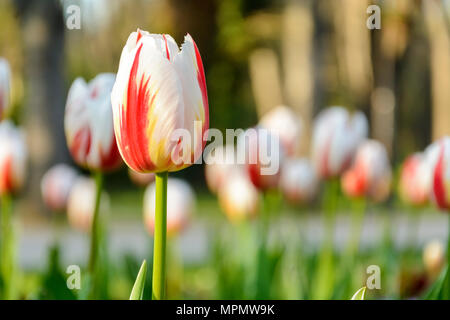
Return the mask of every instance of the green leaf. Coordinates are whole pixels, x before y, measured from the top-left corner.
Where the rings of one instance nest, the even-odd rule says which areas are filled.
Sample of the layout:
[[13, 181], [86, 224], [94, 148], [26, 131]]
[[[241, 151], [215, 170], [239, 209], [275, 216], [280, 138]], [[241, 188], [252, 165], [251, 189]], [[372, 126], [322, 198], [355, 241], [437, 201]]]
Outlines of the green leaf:
[[445, 281], [449, 275], [448, 272], [448, 266], [441, 271], [441, 272], [439, 276], [434, 283], [424, 295], [423, 298], [425, 300], [436, 300], [442, 298], [441, 296]]
[[147, 268], [147, 264], [145, 259], [142, 264], [140, 269], [133, 287], [130, 296], [130, 300], [142, 300], [145, 283]]
[[352, 296], [351, 300], [365, 300], [365, 296], [366, 288], [365, 286], [361, 288]]

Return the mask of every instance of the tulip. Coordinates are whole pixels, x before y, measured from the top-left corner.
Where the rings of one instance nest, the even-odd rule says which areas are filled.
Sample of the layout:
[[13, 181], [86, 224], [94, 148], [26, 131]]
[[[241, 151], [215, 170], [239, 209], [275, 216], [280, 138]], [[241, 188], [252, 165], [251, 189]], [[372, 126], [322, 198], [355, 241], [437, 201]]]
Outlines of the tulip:
[[180, 170], [193, 164], [201, 155], [206, 142], [203, 138], [209, 126], [209, 114], [206, 84], [203, 66], [198, 48], [190, 35], [186, 35], [181, 50], [170, 35], [151, 34], [140, 29], [130, 35], [122, 52], [116, 80], [111, 95], [116, 140], [123, 160], [132, 169], [138, 172], [156, 172], [156, 182], [154, 251], [152, 293], [153, 299], [163, 299], [165, 283], [167, 180], [167, 172]]
[[92, 231], [92, 226], [94, 218], [94, 214], [97, 206], [104, 208], [109, 206], [109, 199], [106, 193], [102, 192], [101, 201], [97, 202], [96, 189], [97, 187], [94, 179], [85, 177], [78, 177], [75, 182], [69, 195], [67, 202], [67, 215], [69, 223], [72, 227], [81, 231], [86, 232]]
[[234, 223], [238, 223], [245, 220], [253, 218], [257, 215], [259, 206], [259, 195], [258, 191], [246, 175], [245, 171], [237, 169], [231, 172], [229, 178], [227, 179], [219, 190], [218, 196], [220, 205], [230, 221]]
[[155, 174], [153, 173], [143, 173], [137, 172], [130, 168], [129, 167], [128, 172], [130, 179], [135, 185], [140, 186], [147, 186], [152, 182], [155, 180]]
[[0, 57], [0, 119], [1, 121], [4, 117], [6, 112], [9, 106], [10, 101], [10, 82], [11, 72], [9, 64], [7, 60], [3, 58]]
[[362, 197], [366, 196], [374, 201], [379, 202], [384, 200], [389, 196], [392, 176], [391, 169], [387, 153], [385, 148], [380, 142], [373, 140], [366, 140], [358, 149], [353, 166], [343, 174], [341, 181], [344, 193], [351, 197]]
[[3, 280], [3, 293], [6, 300], [14, 297], [14, 289], [12, 283], [15, 277], [14, 273], [15, 267], [13, 247], [13, 228], [11, 222], [11, 217], [12, 203], [11, 195], [17, 192], [23, 185], [25, 180], [26, 172], [27, 150], [23, 132], [17, 128], [9, 120], [0, 121], [0, 183], [1, 223], [2, 230], [1, 235], [1, 245], [0, 270]]
[[442, 268], [444, 264], [444, 260], [445, 254], [444, 247], [441, 241], [437, 240], [433, 240], [428, 242], [425, 247], [423, 251], [423, 262], [425, 266], [426, 272], [433, 278], [437, 276]]
[[212, 150], [205, 158], [205, 176], [207, 185], [209, 189], [212, 193], [216, 194], [221, 187], [224, 183], [229, 177], [231, 172], [238, 166], [236, 162], [235, 151], [234, 146], [230, 144], [225, 146], [219, 146]]
[[[450, 137], [445, 136], [431, 145], [425, 150], [427, 161], [431, 169], [432, 180], [431, 193], [430, 197], [432, 201], [438, 208], [447, 212], [450, 212]], [[445, 286], [447, 290], [444, 295], [444, 299], [450, 299], [450, 277], [447, 273]], [[450, 232], [449, 232], [447, 246], [447, 269], [450, 269]], [[450, 214], [449, 217], [449, 229], [450, 231]]]
[[406, 159], [403, 165], [400, 177], [399, 188], [400, 196], [404, 202], [416, 206], [420, 206], [425, 205], [428, 201], [431, 184], [431, 172], [428, 164], [425, 155], [421, 153], [415, 153]]
[[65, 164], [57, 164], [49, 169], [44, 175], [41, 181], [41, 192], [43, 200], [46, 206], [53, 211], [58, 212], [66, 210], [68, 198], [72, 188], [78, 176], [78, 174], [74, 168]]
[[318, 190], [319, 181], [316, 173], [309, 160], [301, 158], [303, 159], [289, 159], [284, 162], [280, 180], [280, 187], [286, 199], [293, 203], [308, 203], [314, 198]]
[[285, 106], [278, 106], [263, 116], [259, 123], [260, 126], [268, 130], [273, 134], [279, 136], [280, 142], [287, 156], [293, 156], [298, 153], [300, 144], [302, 129], [302, 122], [300, 117], [296, 115], [293, 110]]
[[0, 121], [0, 195], [6, 195], [14, 193], [23, 187], [26, 174], [27, 148], [26, 147], [24, 134], [21, 130], [17, 128], [9, 120]]
[[114, 74], [108, 73], [103, 73], [98, 75], [87, 84], [82, 78], [77, 78], [73, 83], [68, 94], [65, 113], [65, 129], [67, 144], [71, 154], [76, 163], [81, 166], [94, 171], [109, 171], [118, 167], [122, 161], [116, 143], [114, 135], [112, 111], [110, 99], [110, 95], [115, 78]]
[[248, 129], [243, 133], [238, 136], [237, 147], [237, 162], [245, 162], [245, 167], [249, 177], [254, 186], [260, 190], [265, 191], [277, 188], [280, 177], [280, 167], [284, 158], [284, 151], [279, 143], [279, 137], [271, 134], [264, 128], [257, 127]]
[[350, 166], [357, 148], [364, 140], [368, 134], [368, 121], [362, 112], [355, 112], [352, 116], [345, 108], [336, 106], [325, 109], [319, 114], [315, 120], [313, 128], [312, 147], [312, 157], [313, 163], [320, 177], [325, 178], [330, 178], [338, 176]]
[[425, 151], [428, 163], [431, 169], [432, 176], [431, 197], [434, 204], [440, 209], [448, 211], [450, 210], [450, 137], [445, 137], [430, 145]]
[[[171, 200], [167, 206], [167, 231], [168, 235], [174, 235], [182, 231], [187, 225], [195, 207], [195, 197], [194, 192], [188, 183], [180, 179], [172, 178], [168, 178], [167, 193]], [[155, 197], [156, 185], [153, 183], [147, 187], [144, 197], [144, 221], [148, 231], [152, 234], [154, 233], [155, 223]]]

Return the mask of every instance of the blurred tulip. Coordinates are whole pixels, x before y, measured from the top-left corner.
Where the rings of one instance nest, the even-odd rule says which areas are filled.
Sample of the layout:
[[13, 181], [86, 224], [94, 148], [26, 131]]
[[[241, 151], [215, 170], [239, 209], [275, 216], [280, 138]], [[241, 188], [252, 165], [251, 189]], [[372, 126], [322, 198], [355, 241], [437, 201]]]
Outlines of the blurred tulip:
[[0, 120], [2, 120], [3, 119], [8, 108], [10, 103], [10, 82], [11, 72], [9, 64], [7, 60], [3, 58], [0, 57]]
[[0, 122], [0, 194], [9, 194], [18, 191], [23, 185], [26, 177], [27, 159], [27, 149], [24, 134], [19, 128], [15, 127], [13, 123], [7, 120]]
[[350, 169], [343, 174], [341, 181], [344, 193], [351, 197], [360, 197], [367, 196], [372, 200], [378, 202], [385, 200], [389, 196], [392, 176], [391, 169], [387, 153], [385, 148], [380, 142], [373, 140], [367, 140], [358, 148], [353, 165]]
[[302, 122], [300, 117], [291, 109], [285, 106], [278, 106], [264, 115], [260, 121], [259, 125], [268, 130], [273, 134], [279, 136], [281, 145], [288, 156], [293, 156], [297, 154], [300, 144], [302, 129]]
[[68, 165], [64, 164], [57, 164], [50, 168], [44, 175], [41, 181], [41, 192], [44, 203], [50, 209], [54, 211], [62, 211], [66, 210], [68, 198], [71, 190], [78, 176], [78, 174], [75, 169]]
[[129, 167], [128, 172], [130, 179], [135, 185], [140, 186], [146, 186], [148, 185], [155, 180], [155, 174], [153, 173], [143, 173], [137, 172], [130, 168]]
[[248, 129], [245, 132], [238, 136], [237, 145], [237, 162], [245, 162], [245, 167], [251, 182], [253, 183], [255, 187], [263, 191], [271, 189], [277, 188], [279, 182], [282, 162], [284, 158], [284, 151], [279, 142], [279, 137], [271, 134], [264, 128], [257, 127]]
[[423, 254], [423, 261], [426, 270], [429, 275], [433, 277], [437, 276], [440, 272], [444, 264], [444, 260], [445, 254], [444, 245], [438, 240], [434, 240], [427, 243], [424, 249]]
[[111, 98], [113, 109], [115, 134], [122, 157], [129, 167], [138, 172], [157, 172], [176, 171], [192, 165], [201, 155], [205, 144], [203, 136], [209, 126], [209, 113], [205, 77], [201, 58], [197, 47], [190, 35], [186, 35], [181, 50], [170, 35], [151, 34], [145, 31], [139, 30], [130, 35], [121, 55], [117, 78], [112, 91]]
[[225, 180], [225, 182], [219, 190], [218, 197], [220, 206], [227, 216], [232, 222], [239, 222], [256, 216], [258, 212], [259, 202], [259, 195], [258, 191], [250, 181], [244, 171], [236, 170], [231, 173], [229, 178]]
[[399, 190], [401, 198], [405, 203], [417, 206], [423, 205], [428, 202], [431, 180], [431, 172], [424, 154], [420, 153], [415, 153], [407, 158], [404, 163], [402, 169], [399, 184]]
[[431, 198], [433, 202], [437, 205], [437, 207], [443, 210], [450, 210], [450, 137], [445, 137], [430, 145], [425, 151], [429, 167], [430, 166], [432, 175]]
[[229, 177], [231, 172], [239, 166], [236, 162], [236, 150], [232, 144], [224, 146], [219, 146], [211, 151], [215, 154], [209, 153], [205, 158], [205, 177], [208, 187], [211, 192], [216, 194], [220, 188]]
[[114, 135], [112, 111], [110, 99], [110, 96], [115, 77], [112, 73], [103, 73], [98, 75], [87, 84], [82, 78], [77, 78], [73, 83], [69, 91], [67, 99], [64, 122], [66, 138], [68, 147], [73, 158], [77, 164], [88, 169], [98, 171], [108, 171], [117, 168], [122, 162], [116, 143]]
[[319, 181], [316, 173], [310, 162], [306, 159], [288, 159], [283, 164], [280, 182], [280, 187], [286, 199], [293, 203], [306, 203], [311, 201], [315, 196], [318, 190]]
[[[86, 232], [90, 232], [95, 209], [96, 193], [96, 186], [95, 181], [91, 178], [83, 177], [79, 177], [73, 186], [67, 202], [67, 213], [69, 224], [74, 228]], [[109, 199], [106, 193], [102, 193], [100, 204], [100, 208], [104, 208], [109, 206]]]
[[[173, 235], [182, 231], [187, 224], [195, 208], [195, 197], [194, 192], [188, 183], [180, 179], [174, 178], [169, 178], [167, 186], [167, 195], [170, 200], [167, 204], [167, 231], [169, 235]], [[154, 230], [155, 216], [155, 195], [156, 187], [154, 183], [147, 187], [144, 197], [144, 221], [150, 233], [153, 234]]]
[[355, 112], [352, 116], [344, 107], [334, 106], [323, 110], [316, 118], [314, 122], [312, 142], [312, 161], [318, 173], [321, 178], [329, 178], [338, 176], [350, 166], [354, 157], [356, 150], [368, 135], [368, 123], [365, 115], [361, 112]]

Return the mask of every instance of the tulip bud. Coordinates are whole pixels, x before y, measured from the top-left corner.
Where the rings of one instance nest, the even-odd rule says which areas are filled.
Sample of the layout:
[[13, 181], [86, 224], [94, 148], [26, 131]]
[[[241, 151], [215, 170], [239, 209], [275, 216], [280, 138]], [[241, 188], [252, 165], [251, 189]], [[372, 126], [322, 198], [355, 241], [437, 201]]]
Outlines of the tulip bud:
[[245, 163], [248, 176], [255, 187], [261, 190], [277, 189], [280, 177], [280, 167], [284, 158], [284, 151], [279, 142], [279, 136], [271, 135], [265, 128], [249, 128], [243, 133], [238, 136], [237, 145], [237, 159], [238, 163]]
[[353, 166], [348, 171], [343, 174], [341, 181], [344, 193], [351, 197], [359, 197], [366, 196], [374, 201], [379, 202], [384, 200], [389, 196], [392, 176], [391, 169], [387, 153], [385, 148], [380, 142], [373, 140], [367, 140], [358, 148]]
[[286, 199], [293, 203], [306, 203], [311, 201], [317, 193], [319, 181], [315, 171], [310, 162], [306, 159], [289, 159], [284, 162], [281, 175], [280, 183], [280, 187]]
[[431, 178], [431, 171], [429, 167], [424, 154], [420, 153], [416, 153], [408, 157], [405, 161], [402, 168], [399, 184], [399, 190], [402, 200], [406, 203], [417, 206], [425, 205], [428, 200], [430, 190]]
[[300, 117], [296, 115], [293, 110], [285, 106], [278, 106], [263, 116], [260, 122], [260, 126], [270, 131], [270, 133], [279, 137], [281, 145], [288, 156], [293, 156], [297, 154], [300, 146], [302, 127], [302, 122]]
[[[167, 232], [170, 236], [181, 232], [187, 224], [195, 208], [195, 197], [194, 192], [188, 183], [180, 179], [174, 178], [169, 178], [167, 185], [167, 196], [170, 200], [167, 204]], [[153, 183], [147, 187], [144, 197], [144, 221], [147, 228], [152, 235], [154, 231], [155, 215], [155, 197], [156, 185]]]
[[9, 106], [10, 101], [10, 82], [11, 72], [9, 64], [7, 60], [3, 58], [0, 57], [0, 119], [1, 121], [4, 117], [6, 112]]
[[44, 203], [50, 209], [54, 211], [62, 211], [66, 210], [68, 198], [72, 188], [79, 174], [71, 167], [65, 164], [57, 164], [48, 170], [44, 175], [41, 181], [41, 192]]
[[339, 175], [351, 165], [356, 150], [368, 135], [368, 123], [364, 114], [360, 112], [355, 112], [352, 116], [345, 108], [336, 106], [325, 109], [318, 115], [314, 122], [312, 142], [312, 161], [320, 177], [325, 178], [335, 177]]
[[12, 122], [5, 120], [0, 123], [0, 194], [13, 193], [17, 191], [23, 186], [26, 175], [27, 149], [24, 134], [20, 129], [14, 126]]
[[152, 182], [155, 180], [155, 174], [153, 173], [144, 173], [136, 172], [130, 168], [129, 167], [128, 172], [130, 179], [135, 185], [140, 186], [147, 186]]
[[423, 261], [427, 272], [430, 276], [434, 277], [438, 275], [440, 271], [444, 264], [444, 247], [441, 242], [437, 240], [432, 241], [427, 243], [424, 249], [423, 254]]
[[228, 180], [230, 174], [238, 165], [236, 162], [236, 151], [233, 145], [227, 145], [225, 146], [219, 146], [215, 148], [209, 153], [205, 156], [205, 176], [208, 187], [212, 193], [216, 194], [225, 181], [227, 178]]
[[[74, 228], [86, 232], [90, 232], [95, 209], [96, 187], [95, 181], [92, 178], [80, 177], [76, 181], [69, 195], [67, 206], [67, 213], [69, 224]], [[108, 211], [109, 203], [109, 199], [107, 193], [102, 193], [100, 204], [100, 211]]]
[[245, 173], [240, 170], [234, 170], [219, 190], [218, 197], [220, 206], [227, 216], [230, 221], [236, 223], [240, 222], [246, 219], [252, 218], [256, 216], [258, 212], [259, 202], [259, 192], [249, 180]]
[[68, 147], [73, 158], [78, 165], [93, 170], [108, 171], [117, 168], [122, 162], [116, 143], [114, 135], [112, 111], [111, 107], [110, 96], [115, 77], [114, 74], [106, 73], [98, 74], [91, 82], [87, 83], [81, 78], [77, 78], [73, 83], [69, 91], [66, 106], [64, 123], [67, 143]]
[[431, 194], [431, 198], [437, 207], [443, 210], [450, 210], [450, 137], [445, 137], [430, 145], [425, 151], [428, 163], [430, 167], [432, 177]]
[[209, 126], [209, 113], [205, 77], [201, 58], [197, 46], [190, 35], [186, 35], [181, 50], [170, 35], [152, 34], [139, 30], [130, 35], [122, 53], [116, 80], [111, 95], [113, 109], [115, 134], [119, 149], [124, 160], [129, 167], [138, 172], [152, 172], [177, 171], [194, 163], [201, 156], [206, 140], [202, 139]]

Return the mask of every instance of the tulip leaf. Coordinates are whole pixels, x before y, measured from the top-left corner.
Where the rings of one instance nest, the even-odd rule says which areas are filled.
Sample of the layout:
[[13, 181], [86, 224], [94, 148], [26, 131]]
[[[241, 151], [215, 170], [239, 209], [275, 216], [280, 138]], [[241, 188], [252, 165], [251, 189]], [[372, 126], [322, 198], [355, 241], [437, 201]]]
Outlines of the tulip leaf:
[[365, 300], [365, 296], [366, 288], [365, 286], [361, 288], [352, 296], [351, 300]]
[[144, 289], [147, 270], [147, 264], [146, 260], [144, 260], [141, 266], [137, 276], [133, 287], [130, 296], [130, 300], [142, 300], [143, 296]]
[[445, 281], [449, 275], [448, 271], [448, 267], [444, 267], [442, 271], [439, 276], [435, 281], [434, 283], [424, 295], [423, 298], [425, 300], [436, 300], [442, 298], [442, 292], [444, 288]]

